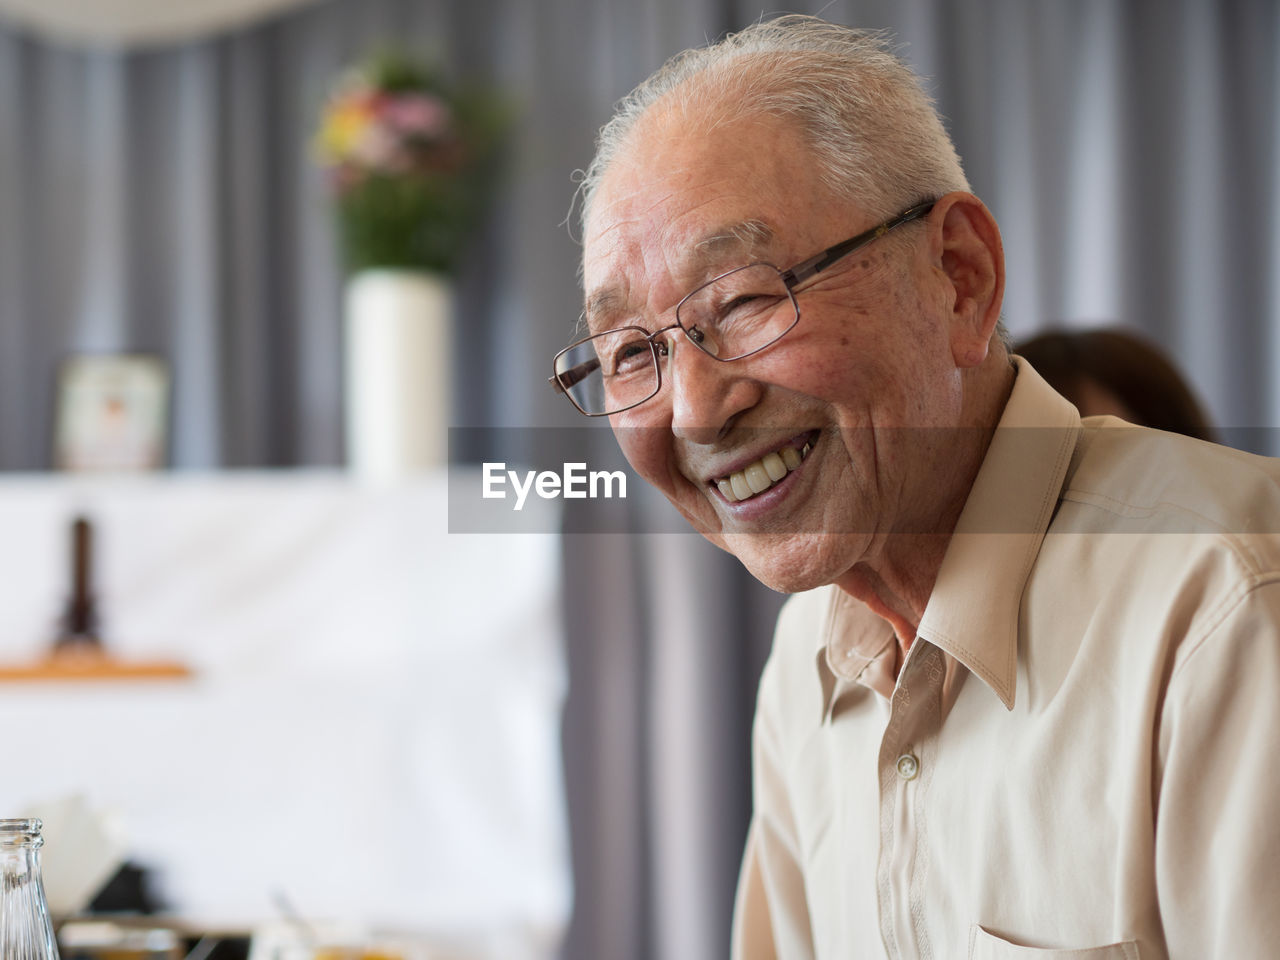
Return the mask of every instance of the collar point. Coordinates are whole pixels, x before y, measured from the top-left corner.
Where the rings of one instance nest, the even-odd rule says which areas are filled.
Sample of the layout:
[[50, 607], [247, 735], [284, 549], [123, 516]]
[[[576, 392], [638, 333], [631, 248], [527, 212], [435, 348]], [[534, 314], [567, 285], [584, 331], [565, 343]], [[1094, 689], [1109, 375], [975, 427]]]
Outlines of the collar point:
[[1012, 712], [1015, 706], [1016, 694], [1016, 677], [1011, 677], [1006, 680], [1000, 681], [993, 678], [986, 681], [1005, 707], [1008, 712]]

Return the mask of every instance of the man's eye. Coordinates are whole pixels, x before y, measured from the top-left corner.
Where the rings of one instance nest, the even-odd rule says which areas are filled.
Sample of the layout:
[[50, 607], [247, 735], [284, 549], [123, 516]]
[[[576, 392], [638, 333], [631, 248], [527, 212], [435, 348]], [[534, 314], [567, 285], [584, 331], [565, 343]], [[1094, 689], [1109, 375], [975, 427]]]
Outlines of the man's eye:
[[751, 321], [767, 315], [778, 303], [780, 298], [775, 295], [760, 293], [743, 293], [732, 297], [719, 308], [716, 314], [718, 325], [738, 324]]
[[748, 307], [755, 301], [759, 300], [760, 296], [757, 294], [744, 293], [736, 296], [721, 308], [721, 313], [731, 313], [738, 309]]
[[621, 344], [612, 353], [611, 374], [616, 375], [624, 375], [646, 367], [649, 361], [650, 348], [647, 340], [637, 339]]

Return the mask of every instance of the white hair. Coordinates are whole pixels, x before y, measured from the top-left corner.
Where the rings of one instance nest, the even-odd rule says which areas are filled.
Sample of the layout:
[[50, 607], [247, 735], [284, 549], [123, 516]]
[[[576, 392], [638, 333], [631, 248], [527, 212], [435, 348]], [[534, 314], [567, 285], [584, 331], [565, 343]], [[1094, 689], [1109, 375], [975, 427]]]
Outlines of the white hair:
[[806, 141], [823, 183], [839, 198], [855, 203], [871, 217], [887, 219], [916, 201], [970, 188], [948, 133], [916, 74], [894, 53], [886, 34], [845, 27], [808, 16], [791, 15], [752, 25], [709, 46], [680, 52], [623, 99], [598, 136], [596, 153], [579, 186], [584, 226], [600, 179], [627, 145], [642, 117], [658, 102], [698, 119], [698, 129], [748, 116], [772, 116], [794, 122]]

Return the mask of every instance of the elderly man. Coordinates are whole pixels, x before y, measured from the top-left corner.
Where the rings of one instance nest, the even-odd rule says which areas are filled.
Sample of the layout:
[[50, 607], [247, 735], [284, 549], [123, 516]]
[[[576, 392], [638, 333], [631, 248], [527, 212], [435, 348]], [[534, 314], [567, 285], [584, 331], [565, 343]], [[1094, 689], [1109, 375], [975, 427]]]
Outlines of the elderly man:
[[557, 355], [554, 382], [587, 415], [608, 415], [627, 458], [697, 529], [773, 588], [798, 594], [785, 607], [761, 685], [754, 736], [755, 809], [737, 900], [734, 955], [746, 958], [1263, 958], [1280, 949], [1280, 494], [1274, 462], [1144, 429], [1097, 429], [1004, 347], [998, 327], [1005, 268], [997, 225], [968, 186], [950, 141], [917, 79], [875, 37], [807, 18], [783, 18], [674, 59], [628, 98], [604, 130], [584, 187], [585, 338]]

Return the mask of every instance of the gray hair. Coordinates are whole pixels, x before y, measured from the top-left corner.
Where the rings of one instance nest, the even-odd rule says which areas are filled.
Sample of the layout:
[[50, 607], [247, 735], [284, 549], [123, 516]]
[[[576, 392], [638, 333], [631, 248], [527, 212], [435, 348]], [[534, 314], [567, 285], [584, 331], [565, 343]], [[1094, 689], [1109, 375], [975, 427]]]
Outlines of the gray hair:
[[597, 138], [597, 151], [579, 186], [584, 228], [599, 181], [627, 144], [644, 114], [658, 102], [707, 120], [707, 110], [722, 122], [758, 114], [796, 122], [811, 151], [822, 181], [837, 198], [855, 202], [872, 218], [888, 218], [912, 202], [970, 188], [948, 133], [916, 74], [895, 54], [885, 33], [848, 28], [808, 16], [792, 15], [752, 25], [709, 46], [680, 52], [621, 101]]

